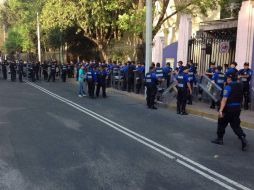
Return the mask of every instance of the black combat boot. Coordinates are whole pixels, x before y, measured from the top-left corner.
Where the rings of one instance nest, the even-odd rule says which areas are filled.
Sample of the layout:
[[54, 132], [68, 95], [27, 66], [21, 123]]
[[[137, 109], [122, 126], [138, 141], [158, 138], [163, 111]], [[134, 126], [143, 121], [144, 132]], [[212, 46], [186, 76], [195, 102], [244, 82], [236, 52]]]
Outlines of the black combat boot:
[[245, 137], [246, 136], [242, 136], [241, 138], [240, 136], [240, 139], [242, 143], [242, 151], [247, 151], [248, 142], [247, 141]]
[[223, 145], [223, 138], [217, 138], [211, 141], [211, 142], [215, 144], [222, 145]]

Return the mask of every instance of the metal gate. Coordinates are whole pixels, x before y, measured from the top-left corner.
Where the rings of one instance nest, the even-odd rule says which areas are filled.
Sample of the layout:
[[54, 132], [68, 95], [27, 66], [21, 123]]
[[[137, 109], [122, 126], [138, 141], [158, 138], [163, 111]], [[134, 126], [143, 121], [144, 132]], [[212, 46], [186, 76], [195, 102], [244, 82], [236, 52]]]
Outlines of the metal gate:
[[217, 66], [222, 66], [223, 68], [225, 64], [229, 64], [233, 61], [235, 60], [236, 40], [236, 29], [232, 29], [227, 31], [224, 30], [220, 31], [198, 32], [196, 36], [190, 40], [189, 39], [188, 50], [188, 60], [193, 60], [193, 62], [197, 64], [198, 72], [200, 74], [204, 74], [204, 73], [209, 67], [210, 62], [215, 62]]

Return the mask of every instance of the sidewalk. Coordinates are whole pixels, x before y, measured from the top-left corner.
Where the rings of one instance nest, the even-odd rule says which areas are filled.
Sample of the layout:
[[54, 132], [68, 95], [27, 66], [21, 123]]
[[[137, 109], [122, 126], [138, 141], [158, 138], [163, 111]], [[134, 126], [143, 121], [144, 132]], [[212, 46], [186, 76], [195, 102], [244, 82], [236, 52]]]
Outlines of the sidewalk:
[[[205, 117], [216, 120], [218, 119], [218, 112], [214, 109], [210, 109], [208, 104], [200, 102], [193, 102], [193, 105], [187, 105], [187, 112], [191, 114], [200, 116]], [[241, 125], [244, 127], [250, 128], [254, 129], [254, 112], [249, 111], [245, 111], [243, 110], [241, 114]], [[145, 96], [138, 94], [133, 93], [129, 93], [125, 91], [121, 91], [114, 89], [111, 88], [107, 90], [111, 92], [117, 93], [135, 98], [141, 100], [145, 101]], [[171, 109], [176, 110], [176, 101], [173, 101], [169, 104], [160, 104], [160, 107], [163, 107]]]

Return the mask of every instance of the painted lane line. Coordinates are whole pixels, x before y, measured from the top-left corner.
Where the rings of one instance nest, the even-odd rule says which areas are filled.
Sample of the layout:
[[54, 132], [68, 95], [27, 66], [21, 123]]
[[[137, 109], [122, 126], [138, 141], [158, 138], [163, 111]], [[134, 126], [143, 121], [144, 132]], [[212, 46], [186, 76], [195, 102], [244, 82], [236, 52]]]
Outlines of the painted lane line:
[[[157, 146], [165, 151], [169, 152], [176, 156], [209, 173], [237, 187], [244, 190], [250, 190], [250, 189], [218, 173], [200, 164], [193, 161], [188, 158], [157, 143], [149, 139], [130, 130], [98, 114], [79, 105], [56, 94], [49, 91], [44, 88], [41, 87], [32, 83], [27, 83], [30, 85], [38, 89], [55, 98], [56, 98], [77, 109], [106, 124], [107, 125], [112, 125], [114, 129], [118, 130], [118, 131], [123, 133], [123, 131], [125, 135], [131, 133], [132, 137], [133, 137], [137, 138], [135, 140], [139, 139], [137, 137], [141, 138], [143, 140], [142, 142], [146, 141], [153, 145]], [[218, 183], [218, 180], [210, 176], [208, 179], [214, 179], [213, 181], [217, 183]], [[199, 170], [197, 169], [193, 170], [193, 166], [191, 166], [187, 168], [189, 168], [196, 172]], [[186, 164], [182, 164], [182, 161], [178, 163], [184, 165], [186, 168]], [[201, 175], [202, 175], [201, 171], [197, 172]], [[172, 159], [174, 158], [171, 154], [170, 157]], [[151, 146], [155, 149], [157, 147]], [[121, 131], [119, 131], [119, 128], [121, 128]], [[165, 152], [163, 152], [163, 156], [164, 154], [165, 156]], [[208, 177], [203, 175], [203, 176], [207, 178]], [[224, 184], [225, 186], [223, 187], [227, 186], [228, 185]], [[168, 158], [168, 154], [166, 153], [166, 154]], [[145, 145], [149, 144], [145, 142], [146, 143]], [[226, 188], [229, 189], [233, 189], [231, 188]], [[158, 152], [158, 148], [156, 151]], [[161, 151], [158, 153], [162, 153]]]

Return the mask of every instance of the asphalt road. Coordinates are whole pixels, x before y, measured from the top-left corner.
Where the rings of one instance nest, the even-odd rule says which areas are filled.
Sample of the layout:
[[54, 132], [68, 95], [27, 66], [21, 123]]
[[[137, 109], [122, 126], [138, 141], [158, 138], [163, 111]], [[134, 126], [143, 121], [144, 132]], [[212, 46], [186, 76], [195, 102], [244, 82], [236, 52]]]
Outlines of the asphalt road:
[[245, 129], [250, 145], [249, 152], [241, 152], [240, 147], [240, 142], [229, 127], [225, 139], [225, 146], [218, 146], [209, 142], [215, 137], [216, 127], [216, 122], [195, 116], [180, 116], [167, 109], [148, 110], [143, 102], [117, 93], [109, 93], [107, 99], [100, 98], [94, 100], [87, 98], [78, 98], [76, 94], [76, 86], [71, 83], [48, 83], [40, 82], [35, 84], [21, 83], [14, 83], [0, 80], [0, 190], [149, 190], [199, 190], [209, 189], [213, 190], [222, 189], [254, 189], [254, 152], [252, 146], [254, 142], [254, 131]]

